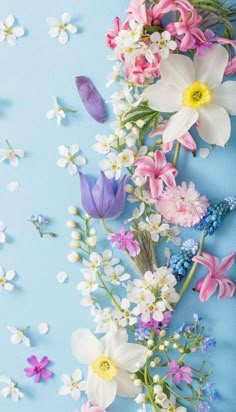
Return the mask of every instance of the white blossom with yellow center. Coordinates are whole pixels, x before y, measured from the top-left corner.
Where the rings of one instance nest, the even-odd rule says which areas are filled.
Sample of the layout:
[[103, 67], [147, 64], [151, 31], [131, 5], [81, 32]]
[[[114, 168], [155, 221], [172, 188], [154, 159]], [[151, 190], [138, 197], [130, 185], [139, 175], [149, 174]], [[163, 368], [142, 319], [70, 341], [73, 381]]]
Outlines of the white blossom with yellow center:
[[74, 401], [78, 401], [81, 395], [81, 391], [84, 391], [86, 387], [86, 383], [82, 378], [82, 372], [80, 369], [76, 369], [71, 377], [67, 374], [62, 374], [61, 376], [61, 380], [63, 384], [59, 389], [58, 393], [62, 396], [71, 396], [71, 397]]
[[77, 30], [76, 26], [75, 26], [70, 23], [71, 19], [71, 16], [67, 13], [63, 13], [60, 19], [53, 17], [49, 17], [47, 18], [47, 22], [51, 27], [48, 33], [49, 33], [50, 37], [54, 38], [58, 38], [58, 41], [63, 45], [65, 45], [69, 40], [69, 36], [70, 34], [74, 34], [78, 31]]
[[226, 49], [222, 46], [218, 44], [214, 44], [211, 49], [206, 52], [204, 56], [199, 56], [195, 55], [193, 62], [190, 58], [183, 55], [172, 54], [165, 60], [161, 60], [160, 67], [161, 80], [154, 85], [149, 86], [144, 93], [143, 99], [148, 101], [148, 106], [152, 109], [157, 111], [170, 113], [177, 112], [169, 120], [163, 135], [163, 141], [166, 143], [177, 139], [183, 135], [195, 124], [197, 125], [198, 133], [203, 140], [210, 144], [215, 144], [224, 147], [230, 137], [231, 131], [230, 115], [236, 115], [236, 81], [228, 81], [221, 84], [224, 74], [224, 72], [229, 60], [229, 55]]
[[110, 331], [99, 340], [87, 329], [79, 329], [72, 334], [72, 352], [79, 362], [89, 365], [86, 389], [86, 393], [90, 402], [103, 409], [107, 408], [114, 400], [117, 395], [124, 397], [136, 397], [141, 391], [141, 387], [135, 387], [130, 378], [130, 374], [137, 372], [145, 363], [147, 355], [147, 348], [138, 344], [128, 343], [128, 336], [126, 330]]

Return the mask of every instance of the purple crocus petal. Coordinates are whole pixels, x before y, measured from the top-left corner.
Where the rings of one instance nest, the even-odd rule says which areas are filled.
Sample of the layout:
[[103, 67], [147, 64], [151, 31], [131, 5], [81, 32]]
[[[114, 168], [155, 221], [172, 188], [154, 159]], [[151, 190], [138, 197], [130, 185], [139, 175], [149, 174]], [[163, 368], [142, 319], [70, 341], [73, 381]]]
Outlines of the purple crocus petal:
[[119, 185], [117, 192], [113, 201], [109, 209], [108, 209], [105, 217], [108, 218], [115, 217], [119, 215], [122, 211], [124, 207], [126, 195], [124, 188], [127, 183], [129, 179], [129, 176], [124, 176], [120, 182]]
[[34, 355], [32, 356], [28, 358], [27, 357], [27, 362], [33, 366], [37, 366], [38, 365], [38, 361], [36, 356]]
[[41, 371], [41, 377], [45, 380], [49, 379], [52, 375], [52, 372], [48, 370], [44, 369]]
[[36, 383], [38, 383], [40, 379], [41, 374], [39, 373], [38, 372], [35, 376], [34, 381]]
[[81, 202], [83, 207], [88, 214], [90, 216], [96, 219], [99, 219], [100, 217], [94, 202], [88, 182], [87, 178], [83, 173], [79, 172], [80, 177], [81, 189]]
[[106, 213], [110, 206], [114, 201], [115, 196], [113, 188], [113, 184], [111, 180], [107, 178], [103, 172], [101, 172], [101, 175], [94, 186], [91, 191], [94, 202], [99, 215], [101, 218], [106, 217]]
[[104, 101], [103, 100], [101, 96], [91, 81], [91, 80], [84, 76], [80, 76], [76, 77], [76, 84], [78, 92], [83, 103], [88, 113], [98, 122], [103, 123], [106, 119], [107, 118]]
[[43, 368], [47, 366], [49, 362], [49, 360], [47, 356], [45, 356], [40, 360], [39, 364], [40, 368]]
[[35, 373], [33, 368], [25, 368], [24, 371], [27, 377], [30, 377], [34, 375]]

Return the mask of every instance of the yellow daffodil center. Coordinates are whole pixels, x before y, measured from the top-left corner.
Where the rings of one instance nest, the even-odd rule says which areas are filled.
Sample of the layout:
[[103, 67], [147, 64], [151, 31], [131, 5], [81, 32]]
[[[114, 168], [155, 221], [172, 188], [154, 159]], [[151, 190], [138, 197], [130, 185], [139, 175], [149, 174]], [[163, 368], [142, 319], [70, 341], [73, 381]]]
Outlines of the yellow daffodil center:
[[199, 81], [195, 81], [188, 87], [184, 89], [182, 97], [182, 103], [183, 107], [189, 107], [197, 109], [198, 108], [204, 105], [209, 104], [212, 102], [211, 92], [208, 86], [203, 83]]
[[107, 357], [103, 355], [99, 355], [92, 363], [91, 365], [92, 369], [101, 379], [108, 380], [112, 380], [117, 374], [117, 369], [113, 361]]

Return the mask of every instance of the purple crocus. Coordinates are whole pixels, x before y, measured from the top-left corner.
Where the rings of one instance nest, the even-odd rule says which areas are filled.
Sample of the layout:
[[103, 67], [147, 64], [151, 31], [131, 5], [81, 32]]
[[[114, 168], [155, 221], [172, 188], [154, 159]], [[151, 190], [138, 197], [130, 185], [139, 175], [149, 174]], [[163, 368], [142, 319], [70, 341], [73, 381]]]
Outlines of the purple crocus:
[[52, 375], [52, 372], [44, 368], [48, 365], [49, 361], [50, 362], [47, 356], [44, 356], [39, 362], [35, 355], [31, 356], [32, 357], [27, 358], [27, 362], [32, 366], [29, 368], [25, 368], [24, 371], [27, 377], [35, 376], [34, 379], [34, 383], [38, 383], [40, 379], [41, 378], [45, 380], [49, 379]]
[[126, 232], [125, 233], [125, 229], [122, 225], [119, 230], [120, 234], [113, 233], [108, 235], [108, 238], [110, 241], [113, 248], [118, 242], [118, 249], [122, 250], [123, 251], [128, 251], [129, 255], [133, 257], [138, 255], [140, 252], [140, 246], [137, 240], [134, 239], [134, 233], [130, 231]]
[[93, 186], [90, 185], [87, 176], [80, 172], [79, 171], [81, 186], [81, 202], [83, 207], [87, 214], [93, 218], [98, 219], [102, 219], [113, 218], [119, 215], [122, 211], [124, 207], [126, 194], [124, 189], [127, 182], [129, 178], [128, 176], [124, 176], [116, 188], [114, 179], [108, 179], [102, 171], [101, 175]]
[[185, 365], [180, 367], [177, 363], [176, 361], [172, 361], [168, 362], [168, 367], [171, 369], [165, 373], [165, 376], [171, 376], [172, 374], [172, 379], [173, 383], [178, 384], [182, 381], [184, 381], [188, 384], [190, 384], [192, 381], [191, 373], [192, 373], [191, 369], [189, 366]]

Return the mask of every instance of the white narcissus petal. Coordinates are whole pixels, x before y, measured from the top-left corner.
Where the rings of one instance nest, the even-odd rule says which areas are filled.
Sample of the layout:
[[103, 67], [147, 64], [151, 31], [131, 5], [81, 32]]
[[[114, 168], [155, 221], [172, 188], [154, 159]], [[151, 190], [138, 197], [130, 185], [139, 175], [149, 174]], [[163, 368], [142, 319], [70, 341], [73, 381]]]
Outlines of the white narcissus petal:
[[74, 175], [77, 173], [77, 166], [72, 163], [70, 163], [67, 168], [69, 174], [73, 176]]
[[166, 60], [162, 60], [160, 64], [160, 71], [162, 80], [169, 84], [173, 85], [181, 91], [195, 81], [195, 69], [193, 63], [191, 59], [187, 57], [182, 55], [172, 54]]
[[69, 32], [73, 34], [77, 32], [77, 27], [73, 26], [75, 25], [69, 24], [66, 26], [66, 28]]
[[206, 84], [211, 88], [218, 86], [222, 81], [224, 74], [225, 69], [227, 65], [229, 59], [229, 55], [225, 48], [218, 44], [214, 44], [210, 50], [206, 50], [203, 56], [198, 56], [195, 53], [194, 60], [194, 64], [196, 71], [196, 79]]
[[48, 33], [50, 36], [50, 37], [54, 38], [58, 37], [59, 33], [59, 28], [57, 27], [52, 27], [48, 32]]
[[7, 38], [8, 43], [12, 46], [15, 46], [17, 42], [17, 40], [16, 36], [12, 35], [8, 35]]
[[80, 363], [85, 364], [90, 364], [98, 356], [103, 353], [103, 346], [102, 342], [97, 339], [90, 331], [89, 329], [79, 329], [73, 333], [72, 338], [72, 353]]
[[15, 36], [18, 37], [22, 37], [24, 35], [24, 31], [23, 27], [18, 26], [14, 26], [16, 27], [13, 27], [12, 31]]
[[46, 20], [49, 25], [54, 26], [58, 26], [60, 23], [59, 19], [54, 17], [48, 17]]
[[11, 280], [15, 277], [16, 273], [14, 270], [9, 270], [6, 274], [6, 278], [7, 280]]
[[80, 381], [82, 378], [82, 372], [79, 368], [75, 370], [72, 376], [73, 379], [77, 381]]
[[71, 19], [71, 15], [68, 13], [66, 12], [62, 14], [61, 19], [62, 23], [64, 24], [69, 23], [69, 22]]
[[117, 390], [117, 384], [114, 379], [110, 380], [105, 380], [100, 378], [89, 368], [88, 372], [87, 385], [86, 393], [90, 402], [105, 410], [114, 400], [116, 396]]
[[117, 383], [117, 393], [119, 396], [126, 397], [135, 397], [140, 393], [142, 389], [140, 387], [136, 387], [133, 382], [130, 378], [130, 373], [126, 371], [122, 370], [119, 369], [115, 379]]
[[65, 31], [61, 31], [59, 36], [58, 39], [61, 44], [64, 45], [68, 42], [68, 35]]
[[81, 156], [76, 156], [78, 157], [75, 157], [73, 161], [76, 165], [81, 166], [85, 164], [86, 163], [86, 159], [85, 158]]
[[4, 33], [5, 32], [0, 31], [0, 43], [4, 41], [6, 37]]
[[212, 103], [223, 107], [232, 115], [236, 115], [236, 82], [234, 81], [228, 81], [211, 90], [212, 98]]
[[197, 128], [200, 136], [203, 140], [210, 144], [215, 144], [224, 147], [230, 137], [231, 129], [230, 117], [229, 116], [225, 109], [217, 105], [211, 104], [203, 106], [199, 109], [199, 124]]
[[185, 134], [194, 124], [198, 119], [199, 115], [197, 110], [189, 108], [184, 107], [170, 118], [167, 124], [167, 126], [163, 134], [163, 142], [166, 143], [174, 140], [177, 139]]
[[8, 28], [11, 28], [13, 26], [15, 19], [13, 15], [10, 15], [6, 18], [5, 23]]
[[79, 150], [79, 146], [76, 144], [74, 144], [70, 146], [69, 151], [71, 155], [75, 155]]
[[65, 145], [62, 145], [58, 146], [58, 151], [61, 156], [63, 156], [67, 157], [69, 155], [69, 151], [67, 147]]
[[181, 101], [182, 94], [174, 85], [170, 85], [166, 82], [161, 80], [154, 85], [148, 87], [143, 94], [143, 100], [147, 100], [149, 107], [153, 110], [164, 112], [174, 112], [180, 110], [182, 106]]
[[147, 355], [147, 348], [141, 345], [129, 343], [127, 343], [117, 347], [116, 353], [114, 353], [113, 358], [115, 363], [118, 367], [122, 369], [133, 373], [137, 371], [138, 369], [137, 364], [141, 365], [141, 366], [145, 363]]
[[58, 167], [62, 167], [62, 168], [66, 167], [67, 163], [67, 160], [65, 159], [58, 159], [56, 163]]

